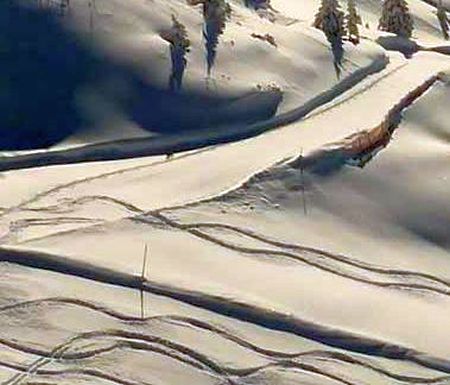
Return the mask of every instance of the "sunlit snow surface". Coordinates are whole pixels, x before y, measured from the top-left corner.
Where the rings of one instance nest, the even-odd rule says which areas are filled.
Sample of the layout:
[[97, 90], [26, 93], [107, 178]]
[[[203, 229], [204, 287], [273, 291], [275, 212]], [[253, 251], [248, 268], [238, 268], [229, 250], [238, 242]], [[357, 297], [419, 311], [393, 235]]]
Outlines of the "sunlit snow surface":
[[[356, 49], [348, 47], [349, 62], [342, 79], [336, 78], [324, 37], [309, 27], [319, 1], [273, 0], [277, 21], [273, 23], [232, 2], [234, 14], [218, 52], [216, 79], [223, 73], [233, 79], [216, 84], [222, 97], [240, 97], [259, 82], [275, 81], [286, 94], [270, 124], [261, 116], [258, 124], [267, 124], [267, 133], [229, 144], [201, 148], [167, 157], [153, 156], [101, 162], [57, 165], [5, 171], [0, 174], [0, 378], [1, 384], [174, 384], [305, 384], [309, 385], [450, 384], [450, 201], [450, 113], [449, 56], [420, 51], [407, 60], [398, 52], [386, 52], [369, 40]], [[162, 45], [158, 34], [167, 24], [173, 11], [194, 34], [196, 69], [186, 78], [186, 87], [198, 90], [204, 82], [200, 12], [181, 1], [132, 1], [114, 7], [98, 0], [105, 28], [116, 27], [113, 40], [100, 35], [98, 51], [124, 62], [150, 82], [166, 80], [166, 66], [151, 60]], [[49, 149], [63, 157], [75, 149], [75, 159], [82, 160], [84, 144], [107, 144], [120, 150], [117, 140], [134, 139], [130, 154], [151, 135], [165, 136], [134, 123], [118, 104], [91, 104], [93, 92], [80, 101], [94, 110], [94, 122]], [[380, 126], [393, 107], [406, 105], [412, 95], [417, 96], [403, 112], [390, 140], [364, 160], [370, 159], [361, 169], [345, 158], [345, 149], [370, 143], [370, 131]], [[444, 45], [432, 7], [420, 0], [409, 1], [417, 21], [416, 40], [425, 46]], [[378, 37], [375, 27], [379, 1], [360, 1], [361, 10], [371, 26], [362, 33], [370, 39]], [[248, 37], [252, 31], [273, 33], [281, 45], [275, 51], [266, 43]], [[4, 152], [0, 167], [4, 169], [28, 152]], [[317, 103], [306, 117], [295, 116], [297, 110], [315, 98]], [[40, 165], [47, 150], [31, 151], [35, 167]], [[159, 77], [152, 78], [143, 66], [149, 60]], [[227, 130], [248, 129], [248, 124], [231, 124]], [[212, 132], [195, 130], [195, 136], [209, 138]], [[89, 15], [78, 14], [72, 20], [89, 22]], [[289, 124], [275, 121], [287, 113]], [[84, 9], [81, 0], [74, 3], [75, 10]], [[86, 28], [74, 23], [70, 31]], [[332, 89], [332, 99], [322, 97]], [[187, 138], [185, 133], [169, 142]]]

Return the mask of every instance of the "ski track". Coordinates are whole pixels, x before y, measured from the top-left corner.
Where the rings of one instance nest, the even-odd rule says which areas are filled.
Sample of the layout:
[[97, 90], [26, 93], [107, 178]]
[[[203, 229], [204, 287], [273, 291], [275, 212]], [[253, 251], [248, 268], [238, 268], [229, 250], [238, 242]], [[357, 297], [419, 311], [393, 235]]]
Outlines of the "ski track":
[[187, 224], [181, 224], [182, 227], [188, 229], [194, 228], [219, 229], [223, 229], [232, 231], [236, 233], [276, 247], [295, 250], [302, 252], [310, 253], [355, 267], [372, 272], [389, 275], [404, 277], [420, 278], [441, 284], [450, 289], [450, 281], [429, 274], [404, 270], [385, 268], [369, 264], [357, 259], [351, 258], [345, 255], [332, 253], [327, 251], [311, 247], [274, 240], [266, 236], [261, 235], [251, 230], [225, 224], [215, 223], [189, 223]]
[[[430, 378], [404, 375], [391, 372], [379, 366], [357, 358], [352, 355], [334, 351], [317, 350], [294, 353], [282, 352], [260, 347], [222, 328], [198, 319], [186, 317], [166, 315], [161, 315], [144, 318], [144, 319], [123, 314], [93, 303], [71, 298], [54, 297], [17, 303], [0, 308], [0, 312], [16, 309], [20, 307], [38, 306], [44, 304], [62, 304], [68, 306], [78, 306], [80, 310], [97, 312], [126, 324], [145, 326], [154, 321], [171, 323], [183, 327], [188, 327], [215, 334], [244, 348], [272, 360], [277, 360], [276, 362], [254, 368], [239, 369], [241, 375], [273, 367], [281, 366], [287, 368], [292, 364], [293, 368], [296, 363], [291, 360], [305, 357], [322, 358], [363, 367], [395, 380], [411, 383], [432, 384], [450, 380], [450, 376], [445, 376]], [[140, 350], [146, 350], [147, 345], [138, 343], [135, 334], [130, 341], [119, 341], [108, 347], [71, 353], [63, 351], [57, 356], [60, 361], [69, 361], [89, 358], [120, 348], [134, 348]], [[51, 358], [53, 354], [44, 350], [31, 347], [0, 338], [0, 343], [18, 351], [39, 356], [44, 359]], [[71, 343], [81, 338], [93, 335], [87, 334], [82, 334], [70, 339]], [[233, 369], [226, 369], [222, 367], [222, 371], [233, 374]], [[199, 369], [203, 369], [203, 366], [194, 364]], [[155, 351], [154, 347], [149, 351]], [[185, 359], [180, 360], [186, 363]]]
[[342, 98], [338, 98], [335, 102], [331, 102], [323, 107], [320, 107], [315, 111], [310, 114], [304, 119], [305, 121], [326, 113], [341, 105], [362, 95], [366, 92], [377, 86], [380, 82], [393, 75], [397, 72], [401, 70], [409, 64], [408, 62], [404, 62], [395, 65], [392, 69], [389, 67], [385, 70], [381, 72], [379, 76], [375, 78], [372, 82], [369, 82], [359, 89], [355, 89], [353, 93], [349, 89], [349, 95], [344, 94]]
[[200, 292], [184, 288], [176, 287], [144, 279], [142, 277], [119, 272], [59, 256], [35, 252], [0, 249], [0, 260], [34, 268], [43, 269], [78, 277], [119, 286], [131, 288], [169, 298], [222, 315], [258, 325], [269, 329], [287, 332], [333, 347], [373, 356], [409, 361], [441, 372], [450, 373], [450, 361], [424, 354], [411, 348], [398, 345], [339, 329], [321, 325], [274, 309], [268, 309], [227, 297]]
[[[84, 333], [77, 335], [58, 347], [51, 353], [50, 358], [39, 358], [29, 366], [23, 367], [21, 372], [5, 382], [5, 385], [18, 385], [25, 379], [30, 376], [36, 374], [44, 374], [57, 375], [69, 373], [104, 373], [94, 369], [84, 369], [47, 370], [41, 369], [54, 359], [63, 359], [63, 352], [70, 349], [70, 345], [80, 340], [107, 337], [112, 337], [125, 339], [125, 342], [119, 342], [122, 348], [127, 347], [136, 350], [142, 350], [159, 354], [166, 356], [200, 370], [209, 372], [211, 374], [224, 380], [231, 385], [236, 384], [232, 377], [243, 377], [252, 375], [269, 368], [279, 368], [298, 369], [320, 375], [347, 385], [355, 385], [355, 383], [345, 380], [333, 374], [309, 364], [298, 362], [286, 361], [282, 361], [252, 368], [240, 369], [220, 365], [216, 362], [205, 355], [198, 352], [182, 344], [177, 343], [161, 337], [128, 331], [120, 330], [109, 330], [105, 331], [97, 331]], [[99, 355], [114, 350], [119, 346], [112, 346], [112, 347], [91, 352], [91, 354], [75, 353], [67, 359], [76, 360]], [[160, 345], [160, 347], [152, 345], [153, 344]], [[116, 379], [117, 377], [109, 377]]]
[[[139, 216], [130, 218], [139, 223], [157, 225], [154, 221], [148, 220], [148, 216], [171, 228], [186, 232], [200, 239], [243, 254], [262, 256], [272, 256], [276, 258], [287, 258], [326, 272], [359, 282], [385, 288], [415, 290], [448, 296], [450, 296], [450, 282], [444, 279], [429, 274], [404, 270], [383, 268], [367, 264], [351, 258], [319, 249], [281, 242], [259, 235], [252, 231], [229, 225], [201, 223], [195, 224], [182, 224], [170, 219], [159, 211], [146, 213], [141, 209], [127, 202], [106, 196], [87, 196], [66, 202], [66, 204], [78, 204], [96, 200], [111, 203], [122, 207]], [[234, 231], [234, 232], [285, 250], [277, 250], [265, 248], [252, 248], [238, 245], [211, 235], [198, 229], [205, 228], [220, 228]], [[372, 280], [339, 270], [338, 265], [330, 266], [323, 263], [317, 258], [308, 258], [308, 253], [343, 266], [350, 266], [368, 272], [394, 277], [424, 280], [429, 283], [439, 285], [438, 287], [416, 282], [391, 282]], [[32, 239], [31, 241], [41, 240], [55, 235]], [[79, 231], [75, 229], [61, 233], [65, 234]], [[293, 252], [298, 251], [303, 254]]]
[[14, 206], [6, 208], [2, 208], [0, 211], [0, 218], [1, 218], [13, 212], [23, 210], [27, 206], [53, 194], [57, 193], [63, 190], [70, 189], [81, 184], [90, 182], [101, 179], [105, 179], [113, 176], [120, 175], [129, 172], [137, 171], [155, 167], [159, 165], [180, 160], [204, 152], [211, 151], [218, 146], [209, 147], [179, 155], [175, 158], [168, 160], [157, 161], [146, 164], [123, 168], [105, 173], [99, 174], [84, 178], [78, 179], [58, 185], [49, 189], [38, 193]]
[[[356, 259], [319, 249], [272, 240], [267, 236], [260, 235], [250, 230], [228, 225], [206, 223], [182, 224], [170, 219], [159, 211], [146, 213], [141, 209], [129, 203], [106, 196], [86, 196], [65, 203], [69, 204], [78, 204], [96, 200], [111, 203], [122, 207], [139, 216], [130, 218], [135, 222], [153, 225], [158, 225], [153, 221], [148, 219], [148, 217], [155, 219], [162, 224], [174, 229], [186, 232], [197, 238], [243, 254], [265, 257], [270, 256], [277, 258], [286, 258], [338, 276], [359, 282], [380, 287], [404, 290], [417, 290], [441, 295], [450, 296], [450, 281], [425, 273], [396, 269], [385, 268], [367, 264]], [[285, 250], [277, 250], [266, 248], [258, 248], [241, 246], [201, 231], [202, 228], [217, 228], [229, 230], [234, 232], [262, 242], [269, 245], [284, 249]], [[424, 283], [414, 282], [390, 282], [374, 280], [354, 275], [338, 268], [348, 266], [364, 271], [392, 277], [405, 278], [425, 281], [438, 286], [431, 286]], [[333, 262], [333, 266], [322, 263], [319, 259], [314, 256]], [[26, 242], [39, 240], [55, 236], [51, 235], [33, 239]], [[62, 234], [77, 232], [79, 228], [62, 232]], [[309, 253], [313, 255], [313, 259], [308, 258]]]
[[[241, 253], [255, 255], [265, 256], [269, 255], [288, 258], [300, 262], [317, 269], [345, 278], [367, 284], [385, 288], [410, 289], [424, 290], [448, 296], [450, 296], [450, 290], [425, 285], [416, 283], [402, 283], [386, 282], [371, 280], [346, 273], [320, 263], [321, 262], [311, 260], [302, 255], [296, 254], [289, 252], [270, 249], [244, 247], [222, 240], [200, 231], [194, 228], [186, 227], [159, 214], [154, 213], [155, 216], [175, 229], [184, 230], [193, 235], [204, 240], [226, 248]], [[331, 254], [321, 251], [321, 256], [327, 256], [335, 261], [343, 262], [343, 260]], [[436, 281], [442, 281], [437, 278], [428, 275]], [[442, 280], [445, 285], [449, 288], [449, 284]], [[145, 220], [137, 219], [136, 220], [145, 222]], [[414, 273], [408, 272], [412, 277]]]
[[[343, 379], [338, 376], [318, 368], [310, 364], [294, 363], [278, 363], [276, 364], [268, 364], [267, 366], [263, 367], [249, 369], [240, 373], [236, 370], [233, 376], [239, 378], [247, 377], [272, 368], [279, 369], [277, 368], [299, 370], [312, 373], [321, 377], [327, 378], [346, 385], [357, 385], [357, 383]], [[115, 376], [100, 370], [91, 368], [69, 368], [71, 369], [60, 370], [38, 369], [33, 373], [37, 375], [54, 376], [66, 376], [69, 374], [82, 375], [106, 380], [115, 383], [125, 385], [148, 385], [151, 383], [131, 380]], [[239, 382], [227, 375], [223, 375], [220, 379], [224, 379], [228, 383], [234, 385], [238, 384]], [[4, 364], [4, 366], [20, 371], [24, 371], [26, 374], [27, 368], [16, 365], [12, 365]], [[18, 382], [9, 382], [4, 384], [12, 385], [16, 385], [20, 384], [21, 380]], [[0, 366], [4, 363], [0, 362]], [[26, 384], [30, 384], [28, 380]]]
[[[106, 173], [79, 179], [58, 185], [47, 190], [38, 193], [14, 206], [7, 208], [3, 208], [0, 212], [0, 219], [11, 213], [25, 209], [30, 205], [37, 202], [42, 199], [67, 189], [69, 189], [84, 183], [88, 183], [100, 179], [153, 167], [166, 163], [168, 161], [158, 161], [148, 164], [131, 167], [128, 167]], [[397, 65], [393, 68], [388, 67], [381, 71], [381, 75], [377, 77], [373, 74], [368, 77], [367, 84], [363, 84], [362, 88], [354, 90], [350, 88], [344, 93], [342, 100], [338, 97], [336, 101], [325, 104], [306, 116], [303, 120], [305, 121], [326, 113], [353, 99], [358, 96], [363, 94], [374, 87], [383, 80], [394, 74], [408, 65], [408, 62]], [[176, 208], [181, 208], [215, 199], [219, 196], [228, 194], [231, 191], [233, 191], [245, 184], [256, 175], [265, 171], [261, 170], [253, 174], [233, 188], [229, 189], [225, 189], [222, 193], [215, 196], [202, 199], [193, 202], [189, 202], [179, 206], [166, 207], [163, 209]], [[187, 153], [177, 157], [172, 161], [183, 159], [186, 157], [195, 155], [202, 152], [214, 150], [218, 145], [200, 149], [196, 151]], [[351, 94], [346, 96], [347, 92]]]
[[[61, 370], [52, 370], [38, 369], [32, 374], [34, 375], [67, 377], [67, 375], [75, 375], [94, 378], [108, 381], [109, 383], [113, 383], [121, 385], [151, 385], [150, 383], [127, 380], [96, 369], [72, 368], [73, 369]], [[27, 368], [16, 365], [3, 365], [15, 370], [21, 372], [18, 376], [18, 379], [11, 382], [5, 382], [4, 385], [17, 385], [26, 380], [26, 385], [34, 384], [39, 385], [44, 384], [41, 381], [31, 382], [26, 379], [31, 375], [27, 372]], [[49, 383], [49, 385], [54, 385], [54, 383]]]
[[[449, 378], [447, 377], [424, 378], [400, 375], [382, 369], [344, 354], [324, 351], [313, 351], [296, 354], [297, 360], [280, 359], [263, 365], [252, 367], [238, 368], [222, 365], [194, 350], [185, 346], [160, 337], [138, 333], [119, 330], [110, 330], [85, 333], [76, 336], [64, 344], [64, 350], [70, 350], [70, 344], [80, 340], [107, 337], [114, 337], [114, 343], [108, 347], [72, 353], [61, 354], [56, 358], [61, 362], [86, 359], [109, 353], [119, 349], [128, 349], [154, 353], [162, 355], [190, 366], [195, 369], [205, 371], [214, 376], [225, 380], [231, 384], [235, 384], [232, 377], [247, 377], [269, 369], [284, 369], [308, 371], [348, 385], [354, 385], [356, 382], [346, 380], [333, 373], [323, 370], [307, 362], [302, 362], [301, 358], [327, 359], [360, 366], [393, 379], [410, 383], [439, 383]], [[58, 374], [69, 373], [73, 369], [68, 369], [61, 371], [48, 370], [44, 371], [42, 367], [48, 364], [53, 359], [45, 356], [26, 367], [21, 365], [19, 373], [6, 383], [16, 385], [27, 376], [38, 374]]]
[[81, 224], [86, 224], [93, 225], [103, 223], [103, 219], [97, 218], [91, 218], [72, 216], [74, 217], [68, 216], [69, 217], [33, 218], [27, 218], [16, 220], [10, 222], [8, 232], [0, 237], [0, 245], [9, 241], [13, 238], [13, 236], [28, 228], [33, 227], [40, 226], [44, 227], [49, 226], [72, 225]]

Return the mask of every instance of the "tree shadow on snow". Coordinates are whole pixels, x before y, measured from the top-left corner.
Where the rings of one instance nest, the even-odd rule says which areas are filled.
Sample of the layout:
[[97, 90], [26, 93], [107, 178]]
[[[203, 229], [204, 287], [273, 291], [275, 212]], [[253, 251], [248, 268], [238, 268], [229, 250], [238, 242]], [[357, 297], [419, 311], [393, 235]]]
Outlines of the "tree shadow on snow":
[[342, 64], [344, 56], [344, 48], [342, 39], [337, 37], [331, 37], [327, 38], [330, 44], [333, 57], [333, 62], [337, 78], [339, 79], [341, 77], [342, 69]]
[[228, 98], [213, 96], [207, 92], [185, 93], [173, 93], [166, 90], [151, 88], [141, 83], [136, 99], [129, 108], [133, 121], [137, 122], [141, 127], [150, 127], [153, 132], [172, 134], [191, 130], [212, 129], [225, 125], [248, 124], [267, 119], [274, 115], [282, 98], [281, 91], [251, 92], [242, 97]]
[[[101, 123], [87, 113], [85, 105], [91, 103], [89, 109], [96, 109], [95, 103], [83, 100], [85, 89], [92, 89], [117, 112], [128, 120], [149, 131], [161, 134], [171, 134], [238, 123], [247, 124], [267, 119], [274, 115], [282, 98], [281, 92], [252, 92], [240, 97], [228, 97], [201, 90], [178, 92], [156, 86], [152, 80], [142, 80], [132, 68], [115, 63], [110, 59], [94, 51], [88, 39], [83, 43], [81, 36], [62, 28], [60, 16], [31, 7], [24, 1], [0, 1], [0, 150], [16, 150], [46, 148], [59, 142], [86, 126], [95, 127]], [[107, 85], [116, 84], [118, 79], [124, 87], [111, 87]], [[170, 58], [170, 47], [167, 54]]]
[[48, 146], [71, 134], [83, 121], [73, 102], [77, 86], [88, 81], [92, 74], [90, 70], [95, 64], [96, 60], [59, 26], [54, 15], [46, 14], [17, 2], [2, 1], [0, 7], [0, 149], [24, 149]]

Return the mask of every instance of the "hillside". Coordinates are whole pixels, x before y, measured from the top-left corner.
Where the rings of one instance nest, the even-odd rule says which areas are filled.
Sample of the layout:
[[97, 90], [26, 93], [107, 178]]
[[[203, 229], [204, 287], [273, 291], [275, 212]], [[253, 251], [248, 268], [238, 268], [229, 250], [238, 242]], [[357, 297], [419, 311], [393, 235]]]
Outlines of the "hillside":
[[[4, 150], [21, 150], [52, 147], [62, 148], [121, 139], [144, 138], [181, 134], [199, 130], [211, 135], [217, 132], [223, 136], [234, 126], [240, 125], [238, 132], [246, 131], [248, 125], [297, 109], [358, 71], [365, 69], [369, 72], [375, 62], [381, 67], [385, 60], [383, 52], [372, 43], [366, 43], [356, 48], [348, 46], [341, 80], [337, 78], [326, 40], [319, 31], [280, 16], [272, 23], [237, 2], [232, 4], [232, 11], [218, 43], [216, 59], [209, 80], [207, 76], [205, 45], [202, 35], [202, 14], [200, 6], [191, 6], [182, 0], [156, 1], [133, 0], [128, 2], [96, 0], [94, 9], [86, 0], [72, 0], [69, 8], [61, 12], [56, 1], [39, 7], [30, 0], [2, 3], [0, 15], [11, 22], [2, 23], [1, 35], [8, 37], [4, 60], [6, 87], [2, 89], [0, 122], [2, 129], [0, 147]], [[170, 43], [163, 38], [172, 28], [172, 14], [185, 26], [191, 45], [180, 93], [170, 91], [171, 62]], [[266, 41], [255, 38], [252, 34], [273, 36], [275, 46]], [[318, 98], [313, 106], [320, 104], [324, 98]]]
[[[441, 34], [432, 1], [408, 0], [416, 28], [410, 41], [376, 29], [381, 4], [374, 0], [356, 0], [363, 21], [359, 46], [344, 40], [342, 63], [338, 66], [326, 35], [311, 26], [320, 1], [271, 0], [272, 8], [253, 9], [240, 0], [230, 1], [224, 31], [219, 37], [215, 60], [205, 50], [202, 7], [179, 0], [95, 0], [71, 0], [69, 8], [58, 8], [60, 3], [17, 1], [0, 3], [1, 47], [5, 57], [6, 85], [0, 92], [0, 147], [0, 380], [1, 384], [244, 385], [355, 385], [450, 384], [450, 330], [450, 209], [449, 202], [450, 74], [449, 44]], [[171, 44], [176, 34], [179, 49], [190, 47], [181, 85], [173, 73]]]

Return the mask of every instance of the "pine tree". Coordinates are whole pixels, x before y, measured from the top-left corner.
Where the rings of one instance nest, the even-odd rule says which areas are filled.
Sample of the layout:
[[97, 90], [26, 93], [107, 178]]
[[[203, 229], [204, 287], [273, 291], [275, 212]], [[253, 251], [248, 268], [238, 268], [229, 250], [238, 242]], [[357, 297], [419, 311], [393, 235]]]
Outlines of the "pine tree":
[[328, 38], [333, 37], [337, 37], [342, 38], [345, 34], [344, 13], [341, 11], [337, 0], [322, 0], [322, 2], [318, 12], [316, 15], [315, 20], [313, 26], [323, 31]]
[[323, 31], [331, 45], [334, 58], [334, 63], [338, 77], [340, 74], [340, 69], [344, 52], [342, 39], [346, 34], [344, 13], [341, 11], [337, 0], [322, 0], [318, 13], [316, 15], [313, 26]]
[[382, 10], [382, 15], [379, 22], [379, 29], [383, 31], [390, 32], [402, 37], [409, 38], [411, 37], [413, 29], [413, 20], [411, 15], [409, 11], [408, 5], [406, 0], [384, 0]]
[[348, 0], [348, 13], [346, 16], [346, 21], [349, 40], [356, 45], [360, 43], [360, 37], [358, 24], [363, 24], [360, 15], [358, 14], [354, 0]]
[[207, 73], [209, 78], [217, 55], [217, 48], [219, 41], [220, 35], [222, 35], [225, 29], [227, 21], [231, 14], [231, 6], [224, 0], [187, 0], [189, 4], [193, 5], [202, 4], [203, 6], [203, 13], [204, 23], [203, 34], [205, 41], [207, 68]]
[[441, 28], [443, 34], [445, 39], [448, 40], [450, 37], [450, 22], [447, 16], [446, 10], [442, 3], [442, 0], [439, 0], [437, 8], [437, 15]]
[[166, 31], [161, 34], [162, 38], [170, 43], [172, 69], [169, 81], [169, 86], [172, 91], [179, 91], [182, 86], [182, 82], [185, 70], [187, 66], [187, 61], [186, 56], [190, 49], [191, 42], [190, 42], [186, 28], [173, 14], [172, 17], [172, 26], [170, 30]]

